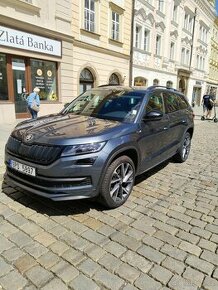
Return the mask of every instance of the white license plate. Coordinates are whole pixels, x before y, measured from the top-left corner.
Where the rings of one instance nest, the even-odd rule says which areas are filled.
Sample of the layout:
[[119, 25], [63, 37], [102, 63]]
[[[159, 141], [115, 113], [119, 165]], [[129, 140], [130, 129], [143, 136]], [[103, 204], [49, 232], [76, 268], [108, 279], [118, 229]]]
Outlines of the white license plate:
[[13, 160], [9, 160], [9, 166], [14, 169], [25, 174], [29, 175], [36, 176], [36, 170], [35, 168], [21, 163]]

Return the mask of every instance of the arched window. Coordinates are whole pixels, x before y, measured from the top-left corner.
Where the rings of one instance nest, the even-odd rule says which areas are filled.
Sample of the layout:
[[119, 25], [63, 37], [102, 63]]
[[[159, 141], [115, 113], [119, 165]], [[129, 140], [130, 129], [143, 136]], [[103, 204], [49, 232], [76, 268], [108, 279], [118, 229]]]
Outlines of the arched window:
[[173, 86], [173, 82], [171, 81], [167, 81], [166, 84], [167, 89], [168, 88], [172, 88]]
[[158, 79], [154, 79], [153, 82], [154, 87], [155, 85], [159, 85], [159, 80]]
[[94, 86], [94, 78], [92, 74], [89, 69], [85, 68], [86, 69], [83, 69], [80, 75], [80, 93], [82, 93], [91, 88]]
[[135, 77], [134, 80], [134, 86], [146, 86], [147, 82], [147, 80], [145, 78], [141, 77]]
[[119, 85], [120, 84], [119, 77], [118, 78], [117, 74], [113, 73], [110, 77], [109, 80], [109, 84], [115, 84]]

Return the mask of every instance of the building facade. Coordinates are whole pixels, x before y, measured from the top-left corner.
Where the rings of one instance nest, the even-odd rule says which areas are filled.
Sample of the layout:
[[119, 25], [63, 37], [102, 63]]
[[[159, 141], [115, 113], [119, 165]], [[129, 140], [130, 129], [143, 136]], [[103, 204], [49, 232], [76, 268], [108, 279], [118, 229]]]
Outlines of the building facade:
[[209, 75], [208, 75], [206, 91], [208, 94], [212, 95], [215, 100], [216, 98], [216, 102], [218, 102], [218, 17], [216, 17], [212, 31], [211, 44], [211, 48], [209, 62]]
[[40, 115], [56, 112], [63, 106], [64, 97], [72, 95], [72, 89], [71, 87], [73, 76], [68, 72], [73, 70], [72, 66], [73, 60], [73, 39], [71, 27], [72, 17], [72, 1], [69, 0], [65, 1], [58, 0], [54, 1], [48, 1], [28, 0], [30, 1], [10, 0], [5, 1], [0, 0], [0, 122], [10, 122], [18, 118], [23, 118], [28, 117], [25, 96], [37, 85], [40, 89], [40, 97], [42, 105], [40, 111]]
[[202, 97], [206, 90], [206, 81], [209, 70], [209, 57], [211, 33], [215, 16], [214, 1], [192, 0], [171, 0], [167, 1], [147, 0], [136, 0], [135, 4], [134, 23], [133, 76], [133, 86], [148, 86], [156, 84], [166, 86], [172, 86], [186, 94], [190, 102], [194, 101], [199, 104]]
[[64, 104], [70, 101], [86, 89], [103, 84], [113, 83], [128, 84], [129, 71], [132, 0], [87, 0], [80, 1], [64, 0], [43, 1], [35, 0], [0, 0], [0, 122], [11, 122], [18, 118], [25, 118], [29, 116], [26, 105], [26, 97], [32, 90], [36, 86], [40, 88], [41, 107], [39, 116], [60, 111]]
[[74, 39], [74, 69], [73, 73], [74, 95], [77, 95], [89, 88], [111, 83], [116, 84], [128, 85], [129, 77], [130, 45], [132, 10], [132, 0], [116, 0], [112, 1], [104, 0], [89, 0], [87, 1], [73, 1], [73, 18], [72, 27]]

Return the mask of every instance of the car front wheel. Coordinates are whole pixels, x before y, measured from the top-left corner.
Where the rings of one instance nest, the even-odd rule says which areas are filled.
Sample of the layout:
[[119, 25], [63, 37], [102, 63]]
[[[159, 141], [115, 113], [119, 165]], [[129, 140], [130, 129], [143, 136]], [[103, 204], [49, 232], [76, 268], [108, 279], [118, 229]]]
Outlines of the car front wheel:
[[115, 208], [125, 203], [129, 196], [132, 190], [134, 184], [135, 176], [135, 167], [133, 161], [127, 156], [122, 156], [112, 162], [108, 168], [105, 174], [101, 187], [101, 201], [106, 207], [111, 208]]
[[191, 144], [191, 136], [189, 132], [186, 132], [182, 142], [182, 144], [178, 152], [175, 156], [175, 159], [176, 161], [181, 163], [186, 161], [188, 158], [190, 152]]

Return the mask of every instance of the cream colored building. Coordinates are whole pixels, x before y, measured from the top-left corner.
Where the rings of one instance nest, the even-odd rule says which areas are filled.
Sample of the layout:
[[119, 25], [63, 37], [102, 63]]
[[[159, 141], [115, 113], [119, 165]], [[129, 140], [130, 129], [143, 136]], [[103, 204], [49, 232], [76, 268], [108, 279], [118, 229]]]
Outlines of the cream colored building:
[[198, 104], [206, 90], [206, 80], [209, 70], [209, 57], [211, 33], [215, 16], [214, 1], [198, 0], [168, 0], [164, 1], [152, 0], [136, 0], [135, 8], [134, 31], [133, 77], [133, 85], [151, 86], [149, 85], [158, 84], [164, 86], [169, 85], [180, 90], [186, 94], [190, 102], [190, 104], [194, 99]]
[[74, 57], [73, 80], [73, 94], [77, 95], [88, 88], [111, 83], [128, 85], [129, 80], [130, 50], [131, 29], [132, 9], [132, 0], [114, 0], [110, 1], [106, 0], [91, 0], [87, 1], [73, 1], [73, 19], [72, 26], [74, 39]]
[[26, 108], [25, 93], [29, 93], [36, 85], [40, 88], [41, 108], [39, 115], [56, 112], [61, 109], [66, 98], [72, 96], [73, 90], [72, 86], [73, 78], [72, 74], [73, 68], [73, 40], [71, 24], [72, 20], [72, 1], [68, 0], [64, 1], [59, 0], [51, 1], [27, 0], [29, 1], [15, 0], [0, 0], [0, 122], [11, 122], [18, 118], [23, 118], [28, 117]]
[[73, 0], [51, 0], [47, 1], [33, 0], [0, 0], [0, 122], [12, 122], [16, 119], [28, 117], [25, 97], [36, 86], [40, 88], [41, 107], [39, 116], [60, 111], [65, 103], [70, 101], [87, 88], [110, 83], [128, 84], [130, 51], [132, 0], [89, 0], [85, 1]]
[[211, 94], [215, 99], [216, 97], [216, 102], [218, 102], [218, 18], [217, 16], [214, 22], [214, 25], [212, 29], [211, 45], [211, 49], [209, 61], [209, 73], [207, 81], [207, 87], [206, 89], [207, 93]]

